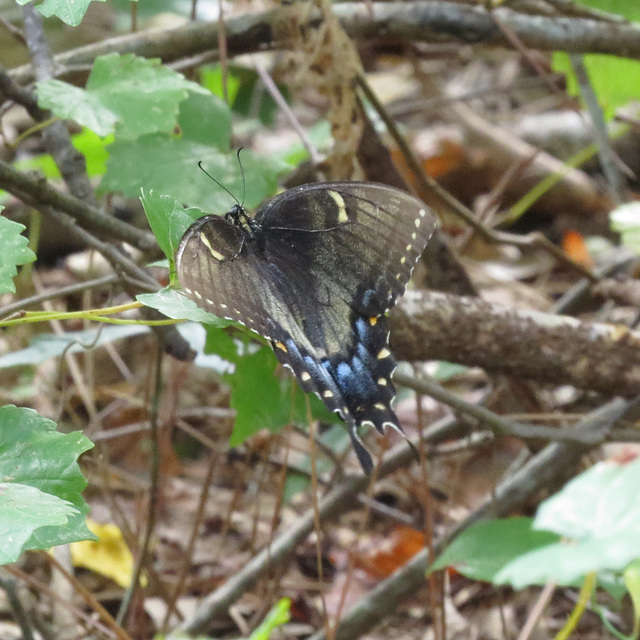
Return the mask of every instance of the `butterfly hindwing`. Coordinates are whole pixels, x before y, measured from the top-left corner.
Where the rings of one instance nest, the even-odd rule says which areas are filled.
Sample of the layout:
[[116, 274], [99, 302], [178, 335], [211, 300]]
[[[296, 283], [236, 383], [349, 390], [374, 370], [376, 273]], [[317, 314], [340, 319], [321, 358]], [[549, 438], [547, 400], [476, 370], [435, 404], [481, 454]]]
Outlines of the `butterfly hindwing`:
[[207, 216], [194, 223], [183, 236], [177, 256], [178, 276], [184, 291], [200, 306], [217, 315], [239, 321], [270, 340], [279, 361], [293, 371], [304, 390], [316, 392], [330, 410], [338, 412], [347, 423], [358, 458], [367, 472], [373, 464], [358, 434], [358, 426], [368, 422], [382, 432], [387, 425], [402, 431], [391, 405], [396, 392], [390, 379], [396, 363], [388, 347], [388, 333], [385, 315], [404, 290], [416, 262], [435, 228], [435, 219], [420, 200], [389, 187], [367, 183], [334, 183], [308, 185], [287, 191], [262, 206], [252, 221], [236, 216], [245, 211], [238, 206], [235, 219]]

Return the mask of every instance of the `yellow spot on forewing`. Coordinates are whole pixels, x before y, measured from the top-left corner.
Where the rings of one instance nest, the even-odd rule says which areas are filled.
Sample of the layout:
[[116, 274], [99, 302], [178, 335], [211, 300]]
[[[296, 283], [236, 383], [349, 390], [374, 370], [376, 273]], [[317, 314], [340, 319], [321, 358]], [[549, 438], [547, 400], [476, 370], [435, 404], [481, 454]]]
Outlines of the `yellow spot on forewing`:
[[333, 392], [329, 390], [325, 390], [324, 392], [323, 390], [322, 396], [325, 398], [330, 398], [334, 397], [334, 396]]
[[381, 386], [385, 386], [388, 384], [386, 379], [384, 378], [379, 378], [377, 381], [378, 385]]
[[310, 380], [311, 379], [311, 375], [306, 371], [303, 371], [300, 376], [302, 381], [306, 382]]
[[414, 221], [416, 228], [419, 228], [421, 224], [421, 220], [418, 218], [417, 217]]
[[377, 317], [370, 317], [369, 322], [371, 326], [375, 326], [376, 325], [378, 320]]
[[336, 204], [338, 208], [338, 223], [344, 223], [348, 222], [348, 216], [344, 199], [341, 194], [330, 189], [329, 194]]
[[287, 347], [281, 342], [275, 342], [275, 346], [286, 353], [288, 352]]
[[224, 257], [221, 253], [214, 249], [209, 240], [204, 233], [200, 232], [200, 238], [202, 242], [209, 250], [211, 254], [215, 259], [219, 261], [223, 261]]
[[384, 404], [380, 403], [375, 403], [373, 407], [381, 411], [386, 409], [386, 407]]
[[386, 347], [382, 349], [381, 349], [377, 355], [377, 359], [380, 360], [384, 359], [390, 356], [391, 352]]

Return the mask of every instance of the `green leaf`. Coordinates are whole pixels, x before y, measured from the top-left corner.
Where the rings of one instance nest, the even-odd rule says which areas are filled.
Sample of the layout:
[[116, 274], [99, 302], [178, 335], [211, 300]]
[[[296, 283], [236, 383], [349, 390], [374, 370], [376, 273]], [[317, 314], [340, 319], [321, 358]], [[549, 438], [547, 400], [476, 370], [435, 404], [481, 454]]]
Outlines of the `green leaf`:
[[17, 274], [17, 266], [32, 262], [36, 259], [36, 255], [28, 247], [28, 239], [21, 235], [26, 226], [12, 221], [3, 216], [0, 216], [0, 253], [3, 257], [0, 261], [0, 294], [8, 292], [15, 293], [16, 289], [14, 284], [13, 279]]
[[610, 224], [612, 230], [620, 234], [622, 244], [629, 248], [636, 253], [640, 255], [640, 203], [636, 202], [629, 202], [616, 207], [610, 214]]
[[50, 334], [41, 334], [34, 337], [31, 341], [29, 347], [0, 356], [0, 369], [24, 365], [37, 365], [51, 358], [60, 356], [64, 353], [75, 353], [83, 351], [89, 348], [97, 348], [101, 346], [121, 339], [150, 332], [149, 327], [142, 325], [110, 325], [94, 329], [66, 333], [58, 335]]
[[[631, 101], [638, 100], [639, 94], [637, 89], [640, 84], [640, 62], [601, 54], [583, 55], [584, 64], [588, 74], [590, 82], [601, 106], [606, 120], [610, 120], [615, 114], [616, 109], [627, 104]], [[555, 72], [564, 73], [567, 78], [567, 92], [574, 96], [580, 96], [580, 91], [568, 55], [562, 52], [554, 52], [552, 59], [552, 67]]]
[[436, 560], [429, 570], [434, 572], [450, 566], [469, 578], [492, 582], [500, 570], [511, 561], [532, 550], [544, 547], [559, 540], [559, 536], [552, 533], [533, 530], [531, 518], [515, 517], [516, 518], [500, 519], [480, 522], [463, 531]]
[[177, 251], [180, 241], [187, 228], [200, 217], [206, 214], [197, 208], [186, 209], [170, 196], [162, 195], [153, 190], [147, 191], [143, 190], [141, 200], [149, 223], [159, 245], [169, 260], [170, 265], [173, 265], [175, 252]]
[[180, 201], [217, 214], [224, 214], [235, 203], [234, 199], [198, 169], [197, 163], [201, 160], [204, 168], [240, 200], [243, 194], [243, 185], [246, 184], [245, 202], [248, 208], [253, 208], [277, 189], [277, 176], [287, 166], [280, 162], [268, 161], [249, 152], [242, 153], [242, 170], [234, 153], [223, 153], [217, 148], [188, 139], [171, 137], [160, 134], [149, 134], [134, 140], [116, 140], [109, 148], [110, 155], [107, 172], [100, 186], [101, 192], [120, 191], [131, 197], [139, 196], [140, 188], [170, 195]]
[[[55, 16], [70, 26], [78, 26], [81, 22], [92, 0], [43, 0], [45, 1], [36, 8], [46, 17]], [[32, 0], [16, 0], [19, 5], [24, 5]], [[95, 0], [103, 2], [106, 0]]]
[[231, 112], [227, 104], [215, 95], [190, 93], [187, 99], [181, 103], [178, 122], [183, 138], [212, 146], [222, 151], [230, 150], [231, 134]]
[[[11, 491], [5, 488], [4, 496], [9, 496], [5, 504], [0, 496], [0, 523], [19, 531], [23, 523], [32, 528], [28, 537], [21, 535], [20, 549], [44, 549], [74, 541], [94, 538], [84, 521], [89, 508], [80, 494], [87, 484], [76, 461], [82, 453], [93, 447], [92, 443], [79, 432], [64, 434], [57, 432], [55, 423], [39, 415], [33, 410], [8, 405], [0, 408], [0, 477], [4, 485], [15, 487], [27, 486], [35, 489], [39, 492], [18, 489]], [[34, 504], [28, 504], [33, 515], [27, 524], [24, 512], [16, 507], [15, 500], [18, 495], [36, 500]], [[40, 511], [44, 521], [40, 524], [32, 518]], [[7, 512], [2, 512], [2, 506], [7, 506]], [[3, 537], [3, 550], [7, 540]], [[47, 494], [57, 500], [41, 495]]]
[[599, 463], [572, 480], [559, 492], [541, 504], [534, 522], [535, 529], [544, 529], [572, 539], [571, 544], [554, 544], [516, 560], [504, 568], [496, 578], [499, 582], [508, 582], [517, 588], [530, 584], [542, 584], [551, 579], [560, 584], [576, 584], [589, 572], [621, 571], [631, 562], [640, 557], [637, 541], [640, 534], [640, 503], [637, 497], [637, 488], [640, 484], [640, 459], [629, 464], [621, 465], [609, 462]]
[[307, 396], [297, 385], [292, 376], [281, 377], [276, 374], [277, 359], [270, 347], [263, 347], [256, 352], [241, 358], [237, 361], [235, 373], [223, 377], [232, 389], [230, 407], [236, 410], [236, 420], [230, 440], [230, 446], [237, 446], [265, 427], [274, 433], [292, 422], [307, 424], [307, 401], [313, 418], [333, 422], [337, 419], [315, 395]]
[[[106, 162], [108, 155], [105, 146], [113, 141], [113, 136], [102, 138], [88, 128], [84, 128], [81, 133], [72, 136], [72, 145], [85, 156], [87, 172], [90, 177], [101, 176], [106, 172]], [[43, 173], [48, 179], [60, 179], [61, 175], [55, 162], [50, 154], [40, 154], [14, 162], [14, 168], [21, 170], [37, 170]]]
[[231, 321], [220, 318], [201, 309], [191, 300], [177, 290], [171, 287], [166, 287], [161, 290], [152, 294], [140, 294], [135, 298], [146, 306], [156, 309], [168, 317], [179, 320], [188, 320], [205, 323], [217, 327], [225, 327], [235, 324]]
[[106, 171], [106, 163], [109, 155], [106, 146], [112, 142], [112, 136], [101, 137], [88, 128], [84, 128], [82, 132], [73, 136], [72, 141], [73, 146], [85, 156], [87, 173], [90, 177], [103, 176]]
[[3, 541], [0, 551], [0, 565], [17, 561], [27, 542], [34, 532], [41, 527], [66, 525], [70, 517], [78, 513], [71, 503], [27, 485], [14, 483], [0, 482], [0, 537]]
[[[590, 81], [602, 107], [606, 118], [610, 119], [615, 114], [615, 109], [639, 98], [637, 88], [640, 84], [640, 62], [613, 56], [591, 54], [583, 57]], [[640, 21], [640, 4], [635, 0], [581, 0], [581, 4], [589, 8], [619, 15], [631, 21]], [[572, 95], [579, 96], [578, 84], [568, 57], [564, 52], [557, 52], [553, 54], [552, 64], [554, 71], [565, 73], [567, 77], [567, 91]]]
[[249, 640], [269, 640], [274, 629], [286, 623], [290, 620], [290, 614], [291, 600], [288, 598], [281, 598], [269, 612], [262, 623], [251, 633]]
[[189, 92], [206, 92], [203, 88], [160, 63], [159, 59], [147, 59], [128, 54], [112, 53], [96, 58], [90, 77], [84, 90], [58, 80], [49, 80], [36, 83], [40, 106], [51, 109], [59, 117], [72, 119], [102, 136], [113, 133], [118, 122], [117, 134], [119, 138], [136, 138], [147, 133], [170, 132], [175, 128], [180, 105], [187, 97]]
[[631, 21], [640, 21], [640, 6], [636, 0], [579, 0], [578, 3], [590, 8], [614, 14], [617, 14]]
[[634, 618], [636, 621], [640, 621], [640, 560], [635, 560], [624, 570], [624, 580], [633, 604]]
[[204, 354], [215, 354], [229, 362], [233, 363], [237, 362], [239, 355], [238, 342], [225, 331], [212, 326], [207, 328], [206, 335], [206, 340], [204, 350]]
[[118, 119], [117, 115], [102, 103], [100, 97], [86, 90], [55, 79], [37, 82], [38, 103], [43, 108], [49, 109], [60, 118], [71, 119], [93, 131], [98, 135], [105, 136], [113, 132]]
[[[202, 85], [211, 91], [211, 93], [222, 99], [225, 99], [223, 85], [224, 83], [221, 65], [208, 65], [200, 67], [200, 78]], [[238, 76], [234, 73], [234, 67], [230, 65], [227, 69], [226, 84], [226, 91], [229, 104], [233, 104], [240, 88], [241, 81]]]

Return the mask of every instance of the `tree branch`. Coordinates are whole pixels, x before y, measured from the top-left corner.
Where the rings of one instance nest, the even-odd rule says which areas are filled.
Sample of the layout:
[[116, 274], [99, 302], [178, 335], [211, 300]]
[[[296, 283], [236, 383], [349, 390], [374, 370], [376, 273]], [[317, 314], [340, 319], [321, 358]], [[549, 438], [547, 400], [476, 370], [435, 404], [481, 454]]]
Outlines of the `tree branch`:
[[[640, 27], [626, 22], [613, 22], [577, 17], [531, 15], [519, 13], [503, 7], [488, 11], [479, 3], [472, 6], [450, 2], [420, 1], [401, 3], [360, 3], [348, 2], [336, 4], [333, 8], [348, 36], [361, 41], [461, 42], [511, 48], [510, 43], [493, 19], [494, 14], [526, 47], [550, 51], [559, 50], [575, 53], [603, 53], [640, 59]], [[110, 52], [131, 53], [146, 57], [157, 57], [169, 62], [216, 49], [218, 40], [218, 22], [192, 22], [175, 29], [157, 29], [125, 35], [63, 53], [54, 58], [58, 68], [89, 67], [96, 57]], [[229, 55], [233, 56], [267, 49], [286, 48], [286, 34], [294, 23], [301, 29], [301, 2], [257, 14], [245, 15], [225, 20], [225, 28]], [[29, 66], [22, 66], [12, 72], [12, 77], [23, 85], [34, 80]], [[312, 12], [309, 26], [316, 26], [320, 20], [319, 14]]]
[[152, 234], [141, 230], [118, 219], [104, 214], [98, 209], [73, 196], [59, 191], [53, 187], [43, 178], [38, 174], [31, 174], [15, 170], [10, 164], [0, 160], [0, 187], [13, 194], [25, 203], [41, 210], [48, 206], [72, 216], [87, 229], [108, 237], [126, 242], [143, 251], [155, 248], [157, 244]]
[[462, 297], [433, 292], [409, 291], [390, 315], [391, 347], [399, 359], [414, 361], [439, 359], [483, 368], [492, 373], [501, 373], [536, 380], [546, 384], [568, 384], [579, 388], [601, 392], [610, 396], [623, 395], [629, 396], [640, 393], [640, 334], [624, 326], [580, 321], [574, 318], [533, 311], [526, 311], [497, 306], [478, 298]]

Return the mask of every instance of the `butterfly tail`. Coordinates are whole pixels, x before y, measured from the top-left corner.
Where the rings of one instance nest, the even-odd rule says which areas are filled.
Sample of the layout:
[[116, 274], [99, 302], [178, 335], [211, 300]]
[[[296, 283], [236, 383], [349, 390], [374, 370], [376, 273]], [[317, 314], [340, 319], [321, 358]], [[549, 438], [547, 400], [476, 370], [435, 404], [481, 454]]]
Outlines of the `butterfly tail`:
[[348, 429], [354, 449], [365, 474], [370, 475], [373, 469], [373, 463], [371, 455], [370, 455], [358, 433], [358, 428], [355, 420], [351, 419], [348, 422]]

